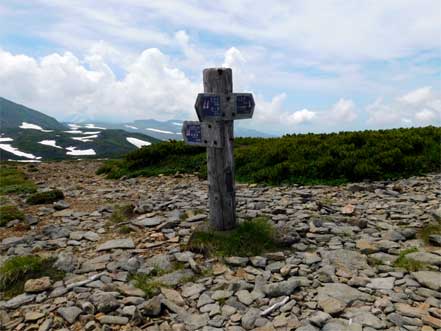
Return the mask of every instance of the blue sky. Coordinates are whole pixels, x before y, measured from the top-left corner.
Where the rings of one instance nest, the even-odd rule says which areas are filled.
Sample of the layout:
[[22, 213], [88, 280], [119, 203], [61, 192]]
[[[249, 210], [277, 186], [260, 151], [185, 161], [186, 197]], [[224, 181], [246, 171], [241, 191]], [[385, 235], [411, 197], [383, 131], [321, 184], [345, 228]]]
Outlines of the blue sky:
[[221, 0], [213, 2], [190, 0], [128, 0], [124, 1], [48, 0], [22, 1], [3, 0], [0, 4], [0, 95], [42, 111], [60, 120], [85, 121], [93, 120], [118, 122], [149, 118], [161, 119], [195, 119], [193, 106], [197, 93], [202, 91], [201, 74], [203, 68], [215, 66], [232, 66], [235, 91], [252, 91], [257, 102], [253, 120], [241, 121], [239, 125], [274, 133], [323, 132], [441, 124], [440, 49], [441, 3], [433, 0], [343, 1], [270, 1]]

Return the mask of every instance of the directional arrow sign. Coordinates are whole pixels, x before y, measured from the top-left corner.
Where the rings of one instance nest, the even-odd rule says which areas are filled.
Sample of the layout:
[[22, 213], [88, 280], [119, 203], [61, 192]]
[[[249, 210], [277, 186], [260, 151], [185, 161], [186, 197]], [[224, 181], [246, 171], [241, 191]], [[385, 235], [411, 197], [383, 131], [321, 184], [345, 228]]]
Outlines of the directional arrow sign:
[[221, 96], [216, 94], [206, 93], [200, 93], [197, 97], [195, 105], [196, 110], [200, 121], [207, 120], [218, 120], [223, 119], [223, 113], [221, 110]]
[[201, 122], [208, 121], [230, 120], [243, 119], [247, 119], [252, 117], [254, 111], [255, 103], [251, 93], [216, 94], [212, 93], [200, 93], [196, 100], [195, 107], [198, 117]]
[[223, 145], [220, 133], [220, 127], [217, 123], [212, 123], [192, 121], [185, 121], [183, 124], [182, 132], [184, 140], [187, 144], [195, 146], [203, 146], [219, 148], [223, 148]]
[[253, 96], [251, 93], [234, 93], [234, 102], [233, 109], [232, 113], [233, 119], [245, 119], [252, 118], [255, 106], [255, 104]]

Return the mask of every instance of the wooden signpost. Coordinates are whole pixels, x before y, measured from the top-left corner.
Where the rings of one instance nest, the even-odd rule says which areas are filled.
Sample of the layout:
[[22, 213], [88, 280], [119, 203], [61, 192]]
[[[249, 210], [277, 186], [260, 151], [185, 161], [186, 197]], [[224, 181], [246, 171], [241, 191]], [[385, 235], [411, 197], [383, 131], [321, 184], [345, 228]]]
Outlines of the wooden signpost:
[[234, 133], [234, 120], [252, 118], [255, 105], [252, 93], [232, 93], [232, 70], [228, 68], [210, 68], [203, 71], [204, 93], [200, 93], [197, 97], [195, 107], [200, 122], [188, 121], [184, 122], [182, 131], [185, 142], [191, 145], [207, 147], [207, 163], [209, 191], [210, 226], [217, 230], [228, 230], [234, 228], [236, 224], [235, 206], [234, 161], [233, 153]]

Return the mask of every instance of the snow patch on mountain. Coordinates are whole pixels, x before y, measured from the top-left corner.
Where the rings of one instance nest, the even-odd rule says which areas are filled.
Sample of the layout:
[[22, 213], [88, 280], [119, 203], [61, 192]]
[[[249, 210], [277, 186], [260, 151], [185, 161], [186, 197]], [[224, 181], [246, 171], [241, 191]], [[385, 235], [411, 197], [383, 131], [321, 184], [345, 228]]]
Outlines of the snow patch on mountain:
[[153, 128], [146, 128], [146, 130], [149, 130], [155, 132], [167, 134], [173, 134], [173, 132], [169, 131], [162, 130]]
[[89, 142], [94, 141], [92, 140], [98, 137], [98, 135], [90, 135], [92, 136], [78, 137], [73, 137], [70, 139], [77, 140], [83, 142]]
[[139, 148], [141, 148], [143, 146], [147, 146], [151, 145], [151, 143], [146, 141], [141, 140], [136, 138], [130, 137], [126, 137], [127, 141], [132, 144]]
[[95, 126], [95, 124], [87, 124], [83, 127], [85, 128], [92, 129], [97, 129], [106, 130], [106, 128], [100, 127]]
[[84, 131], [86, 132], [81, 132], [81, 134], [88, 135], [95, 135], [101, 133], [101, 131]]
[[70, 130], [68, 131], [64, 131], [65, 133], [74, 134], [83, 134], [83, 132], [79, 130]]
[[14, 147], [9, 144], [0, 144], [0, 149], [2, 149], [8, 152], [18, 156], [23, 157], [30, 159], [41, 159], [41, 157], [37, 157], [34, 155], [30, 153], [21, 152], [20, 150]]
[[9, 142], [14, 140], [12, 138], [4, 137], [0, 137], [0, 142]]
[[19, 126], [19, 128], [26, 129], [32, 129], [39, 130], [43, 132], [53, 132], [53, 130], [44, 130], [42, 127], [35, 124], [25, 122], [21, 122], [23, 123]]
[[42, 161], [38, 160], [20, 160], [8, 159], [8, 161], [16, 162], [27, 163], [38, 163]]
[[172, 123], [172, 124], [178, 126], [182, 126], [183, 123], [173, 122]]
[[138, 128], [134, 126], [128, 125], [123, 125], [126, 127], [131, 129], [138, 130]]
[[62, 149], [62, 147], [56, 145], [56, 141], [54, 140], [43, 140], [38, 143], [40, 144], [53, 147], [57, 148]]
[[76, 155], [74, 156], [81, 155], [96, 155], [95, 151], [92, 149], [83, 150], [79, 150], [75, 149], [78, 147], [68, 147], [65, 149], [70, 150], [65, 154], [70, 155]]

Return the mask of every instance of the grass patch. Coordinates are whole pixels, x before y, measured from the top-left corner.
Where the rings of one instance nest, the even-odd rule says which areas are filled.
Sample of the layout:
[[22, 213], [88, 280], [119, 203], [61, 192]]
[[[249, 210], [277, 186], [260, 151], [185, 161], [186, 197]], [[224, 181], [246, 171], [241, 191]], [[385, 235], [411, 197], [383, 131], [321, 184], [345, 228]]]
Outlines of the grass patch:
[[54, 281], [60, 280], [64, 278], [64, 272], [53, 267], [54, 259], [50, 258], [45, 258], [35, 255], [30, 255], [26, 256], [15, 256], [8, 259], [0, 268], [0, 292], [3, 292], [3, 298], [6, 299], [10, 298], [23, 292], [25, 282], [30, 279], [48, 276]]
[[428, 268], [428, 265], [420, 261], [418, 261], [407, 258], [407, 254], [413, 253], [418, 251], [417, 247], [413, 247], [400, 252], [398, 259], [394, 262], [394, 267], [401, 268], [408, 270], [409, 272], [413, 272], [421, 270], [424, 270]]
[[111, 224], [116, 224], [124, 222], [128, 220], [132, 217], [134, 216], [134, 206], [131, 204], [124, 204], [122, 205], [117, 205], [115, 206], [109, 221], [110, 221]]
[[134, 286], [142, 290], [146, 294], [147, 298], [151, 298], [159, 294], [160, 292], [160, 288], [165, 286], [159, 282], [154, 280], [151, 275], [137, 273], [137, 274], [132, 275], [130, 278]]
[[28, 179], [24, 173], [16, 168], [7, 166], [0, 166], [0, 195], [16, 193], [16, 194], [25, 193], [32, 193], [36, 191], [36, 186], [33, 182]]
[[41, 192], [38, 192], [31, 195], [30, 195], [26, 201], [27, 203], [32, 205], [43, 204], [47, 204], [51, 203], [64, 199], [64, 195], [62, 191], [57, 189], [53, 190]]
[[126, 225], [123, 225], [119, 227], [118, 232], [122, 234], [127, 234], [133, 232], [135, 232], [133, 231], [135, 230], [130, 227]]
[[210, 256], [253, 256], [260, 255], [265, 252], [276, 249], [281, 247], [276, 240], [275, 231], [271, 223], [266, 218], [260, 217], [251, 220], [247, 220], [239, 224], [235, 229], [228, 231], [200, 230], [195, 230], [190, 239], [186, 248], [189, 250], [201, 253]]
[[8, 222], [16, 219], [23, 220], [25, 215], [24, 214], [24, 213], [15, 206], [13, 205], [2, 205], [4, 206], [0, 206], [0, 226], [5, 226]]
[[436, 234], [440, 234], [441, 236], [441, 222], [436, 222], [438, 223], [431, 223], [426, 225], [422, 228], [420, 229], [418, 233], [418, 237], [423, 240], [426, 244], [430, 244], [429, 236], [432, 235]]

